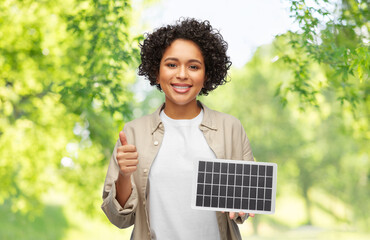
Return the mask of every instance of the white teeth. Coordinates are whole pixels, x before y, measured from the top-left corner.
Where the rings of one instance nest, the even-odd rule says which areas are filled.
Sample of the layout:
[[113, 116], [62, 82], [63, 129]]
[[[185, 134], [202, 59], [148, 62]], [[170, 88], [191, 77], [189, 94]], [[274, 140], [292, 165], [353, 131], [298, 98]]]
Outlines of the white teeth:
[[174, 88], [181, 89], [186, 89], [191, 87], [189, 86], [177, 86], [173, 85]]

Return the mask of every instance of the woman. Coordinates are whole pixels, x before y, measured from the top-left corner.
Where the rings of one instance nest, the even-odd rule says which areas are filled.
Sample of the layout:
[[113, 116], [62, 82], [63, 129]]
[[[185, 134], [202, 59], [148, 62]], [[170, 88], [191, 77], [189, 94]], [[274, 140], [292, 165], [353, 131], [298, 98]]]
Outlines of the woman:
[[227, 213], [195, 210], [191, 208], [191, 192], [193, 160], [200, 157], [254, 161], [248, 138], [239, 120], [229, 115], [211, 110], [195, 99], [199, 95], [206, 95], [220, 85], [224, 84], [231, 62], [226, 54], [227, 44], [219, 33], [206, 21], [202, 22], [192, 19], [184, 19], [175, 24], [162, 27], [147, 35], [141, 47], [141, 63], [138, 74], [145, 76], [148, 80], [165, 94], [165, 103], [154, 113], [126, 123], [120, 134], [112, 155], [104, 187], [102, 209], [113, 224], [120, 228], [125, 228], [134, 224], [132, 239], [241, 239], [236, 223], [242, 223], [248, 216], [244, 213]]

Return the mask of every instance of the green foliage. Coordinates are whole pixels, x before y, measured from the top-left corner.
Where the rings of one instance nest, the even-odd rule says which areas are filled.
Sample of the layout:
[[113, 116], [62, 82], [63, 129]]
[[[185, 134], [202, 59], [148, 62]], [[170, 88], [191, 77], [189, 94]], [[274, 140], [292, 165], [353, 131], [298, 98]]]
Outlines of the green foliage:
[[[281, 51], [278, 55], [292, 70], [294, 79], [291, 81], [282, 81], [277, 93], [281, 98], [283, 103], [287, 103], [285, 99], [288, 93], [294, 93], [298, 94], [303, 104], [307, 103], [311, 105], [318, 106], [317, 97], [317, 93], [329, 90], [334, 92], [336, 97], [342, 105], [349, 105], [355, 113], [358, 108], [363, 108], [364, 102], [368, 102], [370, 61], [369, 54], [369, 6], [367, 1], [357, 0], [345, 0], [335, 3], [333, 1], [323, 0], [305, 1], [307, 0], [290, 0], [290, 9], [291, 15], [300, 26], [300, 30], [296, 32], [289, 32], [279, 37], [284, 39], [286, 46], [282, 45]], [[309, 73], [312, 62], [319, 63], [325, 70], [328, 81], [325, 85], [318, 86], [312, 82], [312, 77]]]
[[42, 212], [42, 196], [51, 189], [63, 190], [79, 201], [74, 201], [81, 209], [91, 213], [99, 210], [96, 206], [100, 204], [101, 189], [106, 169], [106, 163], [124, 120], [130, 119], [130, 103], [132, 96], [126, 87], [136, 79], [133, 67], [137, 65], [139, 37], [133, 38], [130, 33], [131, 8], [128, 0], [115, 1], [101, 0], [28, 1], [8, 0], [0, 4], [0, 204], [9, 201], [11, 210], [34, 214]]
[[[15, 213], [10, 210], [9, 206], [10, 202], [5, 202], [5, 204], [0, 206], [0, 230], [0, 238], [3, 240], [9, 240], [18, 239], [27, 240], [38, 239], [43, 240], [56, 239], [54, 240], [62, 239], [64, 233], [69, 226], [64, 214], [61, 206], [51, 206], [49, 205], [45, 207], [41, 214], [43, 217], [38, 216], [31, 220], [23, 215], [19, 213]], [[23, 228], [20, 231], [20, 226]]]
[[[67, 79], [63, 83], [61, 93], [68, 103], [76, 108], [82, 108], [77, 110], [81, 113], [81, 109], [91, 108], [92, 101], [95, 107], [104, 111], [108, 110], [112, 115], [116, 112], [130, 112], [129, 107], [127, 103], [130, 97], [129, 93], [124, 88], [122, 82], [122, 78], [127, 78], [127, 68], [137, 65], [138, 50], [137, 45], [137, 39], [134, 42], [129, 35], [129, 17], [131, 9], [128, 1], [107, 1], [84, 1], [76, 3], [75, 11], [67, 15], [68, 25], [67, 30], [71, 32], [77, 39], [69, 50], [76, 62], [76, 66], [68, 66], [75, 68], [75, 72], [77, 73], [78, 81], [74, 79]], [[128, 78], [133, 77], [132, 73]]]

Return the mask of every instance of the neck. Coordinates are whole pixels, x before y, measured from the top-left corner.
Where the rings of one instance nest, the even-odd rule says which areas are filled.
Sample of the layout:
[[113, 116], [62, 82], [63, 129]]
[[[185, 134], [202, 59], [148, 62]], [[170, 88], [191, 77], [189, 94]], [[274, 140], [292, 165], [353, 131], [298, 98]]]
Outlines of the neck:
[[167, 116], [173, 119], [192, 119], [199, 115], [200, 111], [201, 113], [201, 108], [198, 104], [196, 100], [193, 101], [185, 105], [176, 105], [169, 101], [166, 101], [165, 104], [164, 111]]

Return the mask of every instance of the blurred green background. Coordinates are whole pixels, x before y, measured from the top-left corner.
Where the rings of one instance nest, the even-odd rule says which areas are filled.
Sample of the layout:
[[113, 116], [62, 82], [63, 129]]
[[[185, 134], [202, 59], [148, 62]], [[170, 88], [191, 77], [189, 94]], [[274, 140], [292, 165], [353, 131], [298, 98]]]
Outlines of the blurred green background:
[[[139, 100], [134, 97], [142, 79], [136, 77], [136, 69], [139, 63], [139, 43], [143, 38], [139, 19], [141, 12], [159, 1], [141, 1], [135, 5], [132, 1], [86, 0], [40, 1], [0, 0], [0, 239], [129, 239], [131, 229], [120, 230], [110, 224], [100, 209], [102, 188], [109, 158], [118, 135], [125, 122], [153, 111], [163, 100], [162, 94], [154, 89]], [[329, 1], [325, 0], [286, 0], [287, 7], [300, 29], [279, 35], [269, 44], [258, 47], [250, 61], [241, 68], [233, 68], [230, 73], [230, 82], [201, 99], [208, 107], [234, 115], [241, 120], [250, 139], [256, 160], [278, 163], [278, 184], [275, 215], [259, 215], [239, 226], [245, 239], [370, 239], [369, 188], [370, 165], [369, 96], [369, 2], [358, 0]]]

